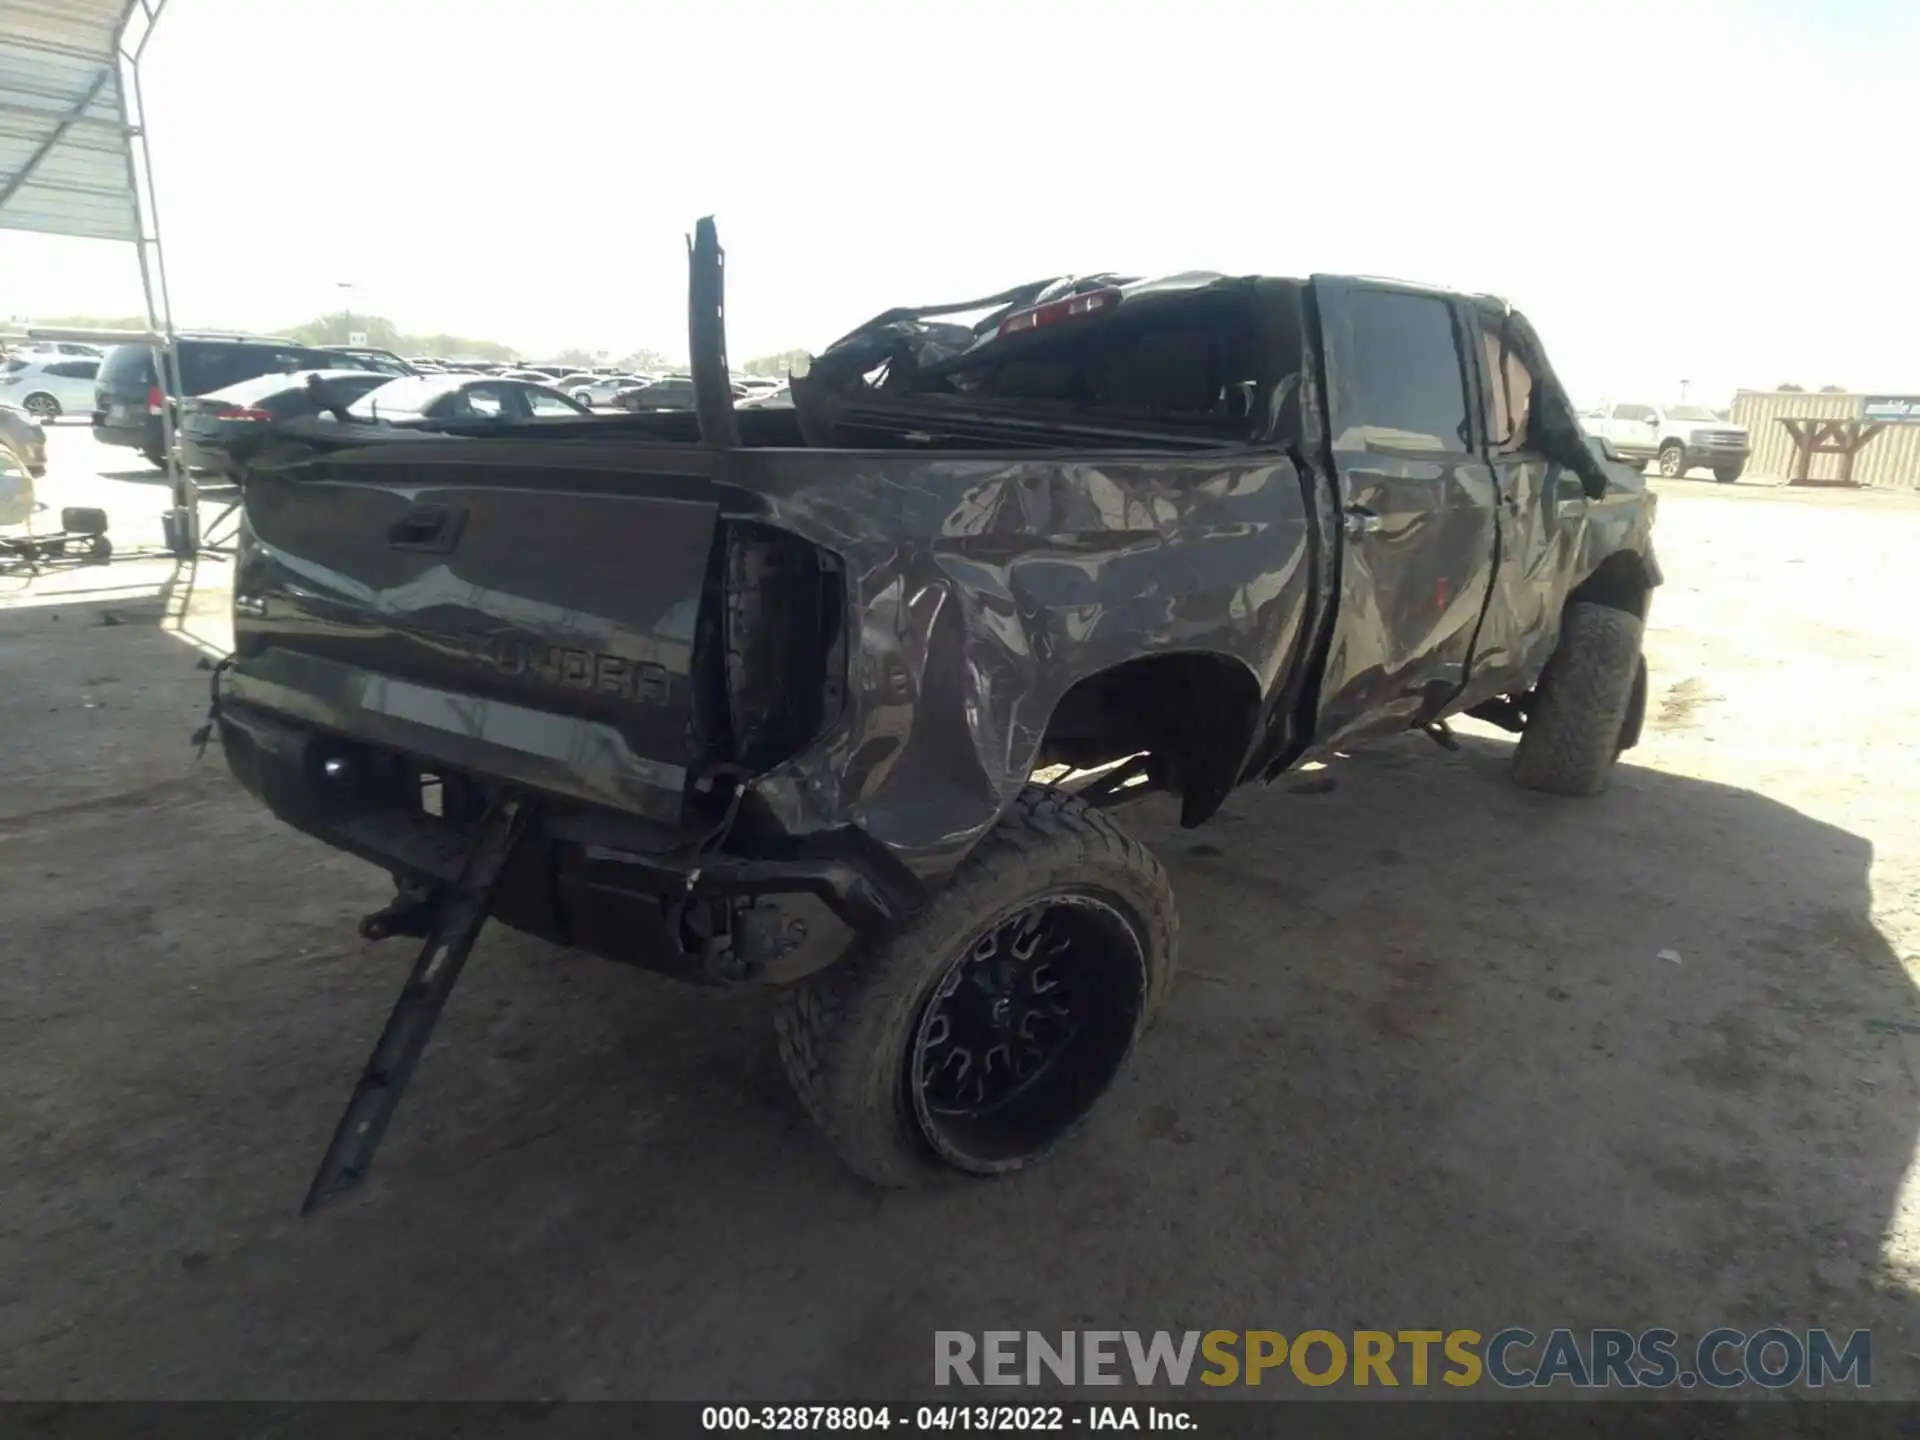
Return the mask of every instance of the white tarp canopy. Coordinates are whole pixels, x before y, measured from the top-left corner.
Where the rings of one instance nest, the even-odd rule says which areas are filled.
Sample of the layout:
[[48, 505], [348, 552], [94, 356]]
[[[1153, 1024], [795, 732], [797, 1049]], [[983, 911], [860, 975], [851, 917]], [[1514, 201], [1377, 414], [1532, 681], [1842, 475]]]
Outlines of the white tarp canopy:
[[127, 136], [127, 115], [122, 83], [122, 52], [129, 23], [137, 18], [144, 32], [159, 8], [150, 0], [0, 0], [0, 228], [139, 243], [142, 234]]

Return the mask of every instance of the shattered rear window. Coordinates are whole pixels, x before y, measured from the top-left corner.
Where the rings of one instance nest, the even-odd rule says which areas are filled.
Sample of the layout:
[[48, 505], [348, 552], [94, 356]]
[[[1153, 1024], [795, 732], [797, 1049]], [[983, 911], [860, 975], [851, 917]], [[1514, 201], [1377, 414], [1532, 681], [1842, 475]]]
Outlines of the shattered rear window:
[[1243, 420], [1248, 416], [1260, 358], [1248, 315], [1239, 307], [1196, 300], [1180, 305], [1162, 304], [1061, 322], [1014, 345], [1003, 342], [980, 350], [946, 376], [947, 389], [967, 397], [1108, 415], [1195, 420]]

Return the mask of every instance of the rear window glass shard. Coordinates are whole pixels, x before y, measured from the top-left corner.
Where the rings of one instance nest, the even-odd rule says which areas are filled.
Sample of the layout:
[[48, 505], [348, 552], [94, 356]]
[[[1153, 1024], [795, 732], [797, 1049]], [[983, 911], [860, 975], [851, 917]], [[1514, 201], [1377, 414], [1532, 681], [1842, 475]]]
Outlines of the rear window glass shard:
[[1531, 434], [1531, 418], [1534, 381], [1531, 370], [1513, 347], [1511, 337], [1502, 335], [1496, 327], [1481, 330], [1486, 388], [1486, 418], [1489, 443], [1498, 450], [1515, 451], [1526, 448]]

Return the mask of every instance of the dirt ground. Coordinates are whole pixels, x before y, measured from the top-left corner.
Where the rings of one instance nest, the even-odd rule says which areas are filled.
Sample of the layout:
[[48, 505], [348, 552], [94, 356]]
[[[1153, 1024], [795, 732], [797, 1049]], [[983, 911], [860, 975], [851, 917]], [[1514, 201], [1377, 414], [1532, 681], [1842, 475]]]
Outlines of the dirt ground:
[[[1184, 918], [1184, 973], [1163, 1019], [1076, 1144], [1025, 1177], [914, 1194], [876, 1194], [841, 1172], [783, 1088], [763, 993], [702, 993], [488, 930], [363, 1193], [305, 1222], [295, 1207], [411, 956], [407, 943], [359, 944], [353, 921], [386, 898], [381, 875], [280, 828], [186, 740], [206, 709], [199, 647], [218, 648], [225, 567], [209, 561], [192, 584], [161, 558], [0, 585], [0, 1396], [876, 1398], [926, 1389], [936, 1329], [1475, 1327], [1871, 1327], [1876, 1395], [1920, 1396], [1920, 1185], [1915, 1174], [1920, 1027], [1920, 678], [1913, 620], [1920, 498], [1665, 484], [1648, 734], [1605, 798], [1573, 804], [1518, 791], [1503, 778], [1510, 741], [1475, 730], [1454, 755], [1415, 737], [1334, 768], [1317, 784], [1241, 792], [1209, 828], [1183, 833], [1157, 801], [1128, 817], [1172, 870]], [[122, 549], [157, 542], [162, 490], [74, 430], [57, 432], [48, 500], [109, 504]]]

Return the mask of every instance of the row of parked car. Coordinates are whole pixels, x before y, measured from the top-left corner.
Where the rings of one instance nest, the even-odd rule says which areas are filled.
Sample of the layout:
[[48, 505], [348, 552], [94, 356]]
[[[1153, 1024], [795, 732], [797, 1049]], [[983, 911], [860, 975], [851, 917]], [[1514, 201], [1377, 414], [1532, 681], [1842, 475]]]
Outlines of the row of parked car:
[[[539, 391], [555, 392], [582, 407], [638, 411], [692, 407], [693, 383], [688, 373], [639, 374], [602, 367], [586, 370], [557, 365], [526, 365], [402, 356], [371, 346], [308, 346], [276, 337], [195, 333], [177, 337], [179, 372], [175, 401], [213, 395], [264, 376], [347, 370], [389, 377], [446, 377], [484, 384], [467, 400], [454, 399], [464, 388], [452, 385], [436, 403], [494, 407], [522, 413], [536, 402], [551, 410], [552, 399]], [[137, 450], [158, 466], [163, 460], [158, 371], [152, 349], [141, 344], [104, 348], [79, 341], [43, 342], [16, 349], [0, 360], [0, 407], [23, 412], [42, 425], [70, 416], [89, 415], [101, 441]], [[734, 398], [741, 403], [781, 403], [785, 383], [775, 378], [742, 376], [734, 379]], [[398, 414], [400, 397], [394, 396], [389, 408]]]
[[[483, 374], [554, 386], [584, 405], [636, 410], [691, 408], [693, 392], [692, 376], [684, 372], [638, 374], [607, 366], [582, 370], [551, 364], [512, 365], [507, 363], [423, 357], [413, 357], [407, 362], [421, 374]], [[778, 399], [786, 383], [774, 377], [733, 376], [732, 387], [736, 402], [761, 403]]]
[[441, 423], [590, 415], [590, 409], [552, 387], [504, 376], [445, 374], [394, 377], [360, 370], [333, 368], [271, 373], [202, 396], [183, 399], [178, 407], [180, 462], [191, 469], [235, 476], [263, 426], [308, 415], [408, 427], [426, 427]]
[[[15, 351], [0, 362], [0, 407], [22, 412], [34, 429], [66, 416], [88, 415], [99, 442], [135, 450], [157, 467], [166, 463], [163, 406], [170, 406], [185, 465], [219, 472], [234, 468], [231, 441], [266, 421], [327, 414], [403, 425], [580, 414], [599, 408], [639, 411], [692, 408], [694, 382], [684, 373], [644, 375], [612, 370], [411, 357], [368, 346], [311, 346], [277, 337], [197, 333], [176, 336], [177, 377], [163, 387], [156, 350], [142, 343], [102, 349], [79, 342], [46, 342]], [[733, 393], [740, 404], [784, 403], [784, 382], [764, 377], [738, 377]], [[18, 442], [23, 451], [44, 444], [23, 433]]]

